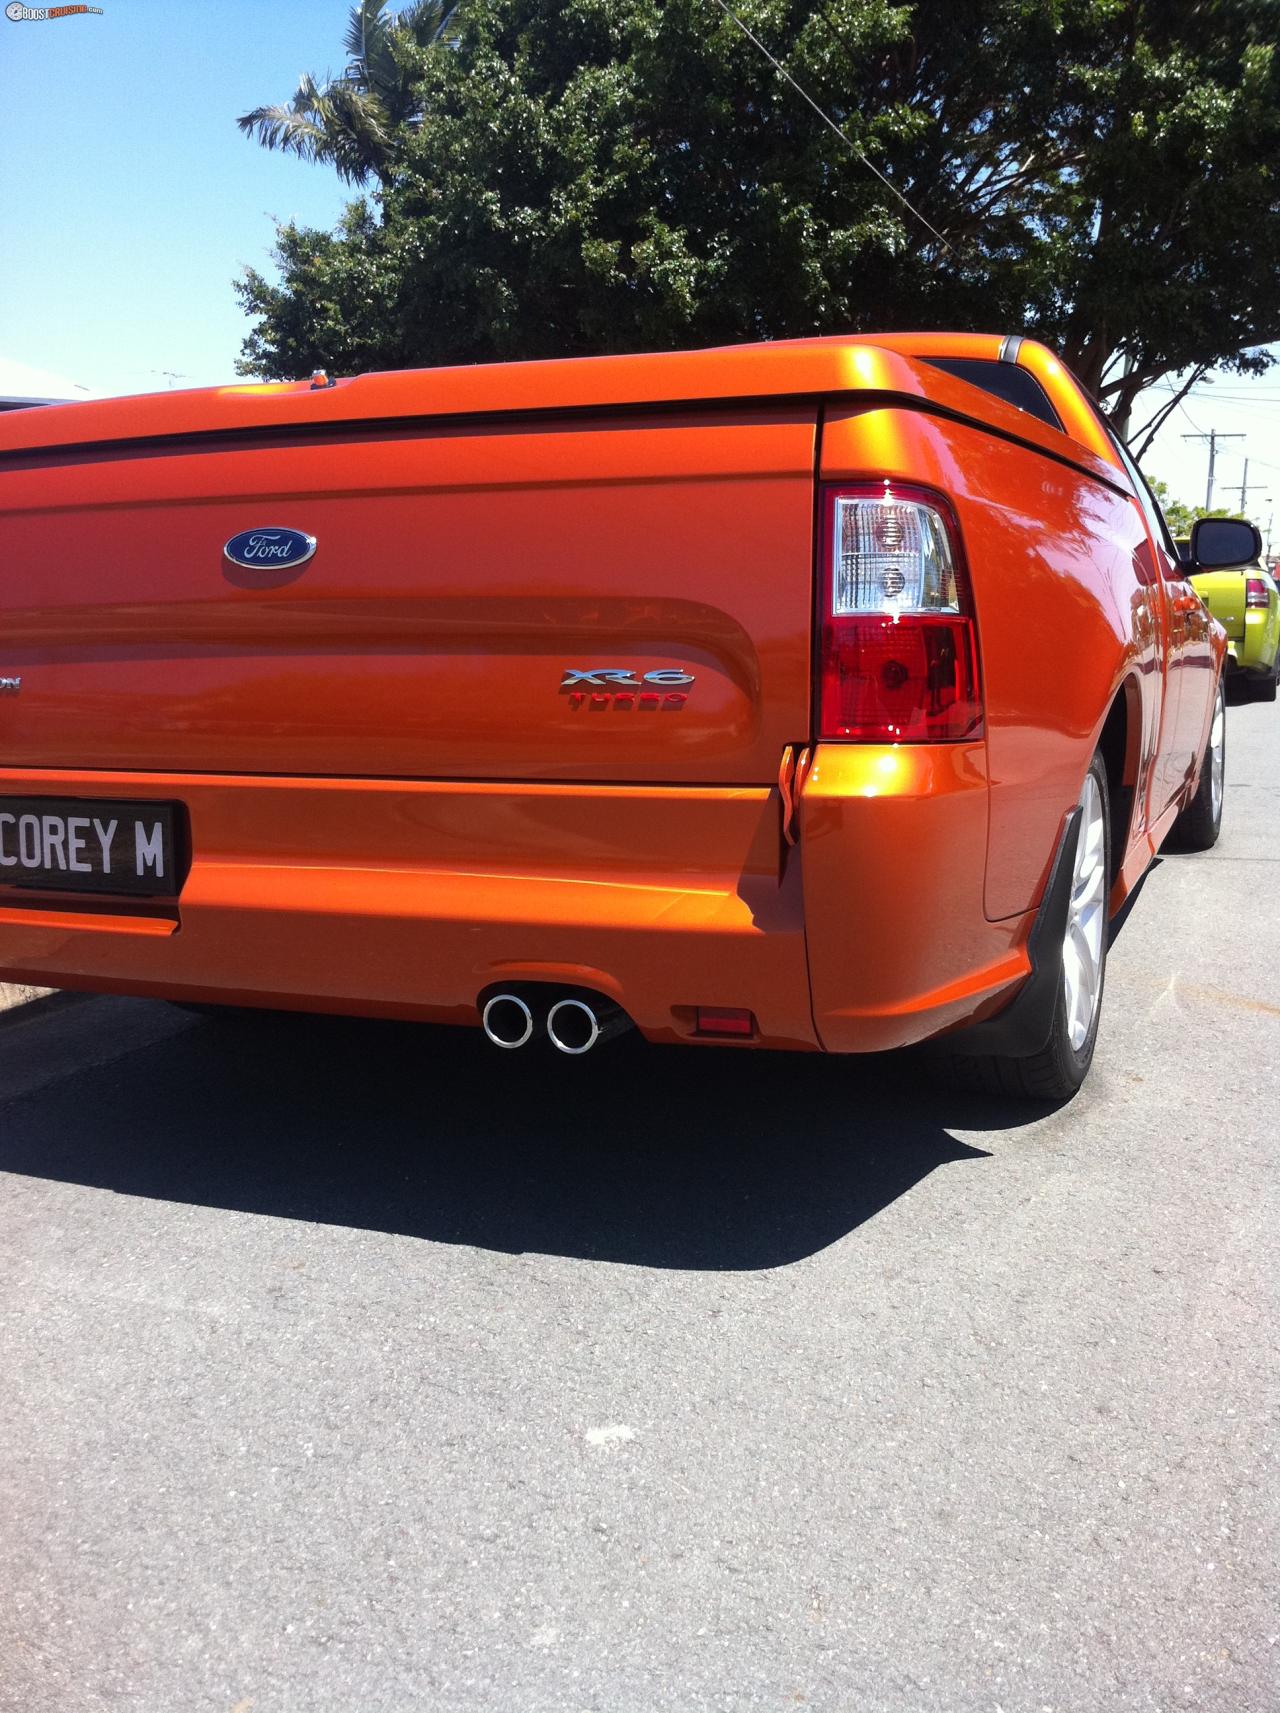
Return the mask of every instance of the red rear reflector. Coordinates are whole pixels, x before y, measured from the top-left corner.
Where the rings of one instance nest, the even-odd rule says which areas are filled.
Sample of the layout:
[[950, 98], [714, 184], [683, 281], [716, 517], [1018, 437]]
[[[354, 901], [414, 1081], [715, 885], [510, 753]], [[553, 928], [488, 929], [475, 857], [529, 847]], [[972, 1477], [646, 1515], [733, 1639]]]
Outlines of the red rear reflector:
[[753, 1013], [746, 1009], [698, 1006], [696, 1012], [697, 1021], [696, 1026], [698, 1034], [725, 1036], [748, 1037], [756, 1033], [756, 1023]]
[[1269, 604], [1269, 596], [1267, 586], [1263, 579], [1255, 577], [1248, 577], [1246, 582], [1245, 605], [1246, 609], [1266, 609]]
[[879, 484], [829, 490], [825, 498], [823, 586], [819, 643], [818, 721], [820, 737], [882, 743], [956, 741], [981, 735], [983, 718], [972, 604], [958, 530], [946, 500], [930, 492], [882, 480]]

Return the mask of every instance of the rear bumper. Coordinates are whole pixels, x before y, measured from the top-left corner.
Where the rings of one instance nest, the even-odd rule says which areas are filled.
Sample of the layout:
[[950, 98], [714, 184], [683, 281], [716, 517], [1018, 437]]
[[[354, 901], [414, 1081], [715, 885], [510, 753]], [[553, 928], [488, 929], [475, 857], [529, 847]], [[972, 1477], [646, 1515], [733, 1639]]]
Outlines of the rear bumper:
[[783, 842], [778, 791], [764, 788], [605, 787], [0, 771], [0, 792], [182, 802], [189, 816], [193, 860], [179, 899], [166, 906], [103, 905], [0, 891], [0, 978], [88, 990], [475, 1024], [477, 995], [494, 984], [537, 981], [592, 988], [618, 1001], [650, 1041], [695, 1040], [695, 1006], [748, 1007], [758, 1019], [757, 1046], [858, 1052], [901, 1045], [996, 1009], [1027, 975], [1027, 917], [992, 925], [981, 913], [988, 811], [982, 746], [887, 750], [819, 748], [804, 789], [796, 847]]
[[[822, 1045], [831, 1052], [864, 1052], [907, 1045], [999, 1012], [1025, 982], [1032, 966], [1027, 948], [1035, 912], [990, 922], [983, 911], [989, 809], [985, 745], [888, 746], [820, 745], [804, 788], [801, 821], [805, 915], [815, 1022]], [[1046, 875], [1052, 852], [1043, 853]]]
[[1230, 637], [1228, 645], [1228, 667], [1245, 673], [1266, 674], [1276, 669], [1277, 639], [1275, 623], [1270, 612], [1259, 610], [1252, 610], [1245, 613], [1244, 634]]

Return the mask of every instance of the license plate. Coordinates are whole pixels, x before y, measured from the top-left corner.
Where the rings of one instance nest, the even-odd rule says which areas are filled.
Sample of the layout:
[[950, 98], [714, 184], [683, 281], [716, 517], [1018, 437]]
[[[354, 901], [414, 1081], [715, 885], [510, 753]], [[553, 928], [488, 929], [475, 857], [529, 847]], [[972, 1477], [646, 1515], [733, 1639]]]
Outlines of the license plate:
[[179, 888], [176, 805], [132, 802], [47, 798], [0, 797], [0, 886], [152, 896], [176, 894]]

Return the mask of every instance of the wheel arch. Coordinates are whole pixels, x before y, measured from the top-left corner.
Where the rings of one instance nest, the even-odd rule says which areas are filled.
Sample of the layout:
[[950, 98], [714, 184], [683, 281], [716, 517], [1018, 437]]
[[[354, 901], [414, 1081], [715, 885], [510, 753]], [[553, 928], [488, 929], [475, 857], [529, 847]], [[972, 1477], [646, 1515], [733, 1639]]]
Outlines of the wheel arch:
[[1115, 690], [1099, 731], [1095, 749], [1101, 752], [1107, 774], [1111, 844], [1109, 884], [1114, 885], [1122, 870], [1129, 847], [1137, 801], [1141, 751], [1142, 713], [1141, 689], [1136, 674], [1129, 671]]

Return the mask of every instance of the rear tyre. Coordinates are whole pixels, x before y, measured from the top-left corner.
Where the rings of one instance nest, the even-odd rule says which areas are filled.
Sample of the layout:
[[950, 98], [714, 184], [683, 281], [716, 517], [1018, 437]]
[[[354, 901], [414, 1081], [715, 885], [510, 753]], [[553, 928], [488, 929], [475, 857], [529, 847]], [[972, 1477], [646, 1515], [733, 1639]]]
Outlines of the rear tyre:
[[1251, 676], [1247, 683], [1247, 699], [1252, 702], [1275, 702], [1277, 698], [1277, 677], [1275, 672], [1265, 676]]
[[1081, 815], [1074, 859], [1066, 926], [1060, 950], [1057, 994], [1049, 1038], [1042, 1050], [1029, 1056], [993, 1055], [950, 1059], [950, 1074], [963, 1085], [990, 1093], [1048, 1102], [1066, 1101], [1079, 1090], [1093, 1059], [1101, 1010], [1107, 951], [1107, 910], [1111, 871], [1109, 794], [1106, 769], [1101, 754], [1094, 755], [1079, 799]]
[[1217, 843], [1220, 832], [1224, 797], [1226, 729], [1225, 695], [1221, 680], [1217, 688], [1205, 752], [1201, 759], [1199, 784], [1193, 797], [1176, 819], [1166, 842], [1166, 847], [1171, 850], [1192, 853], [1208, 850]]

